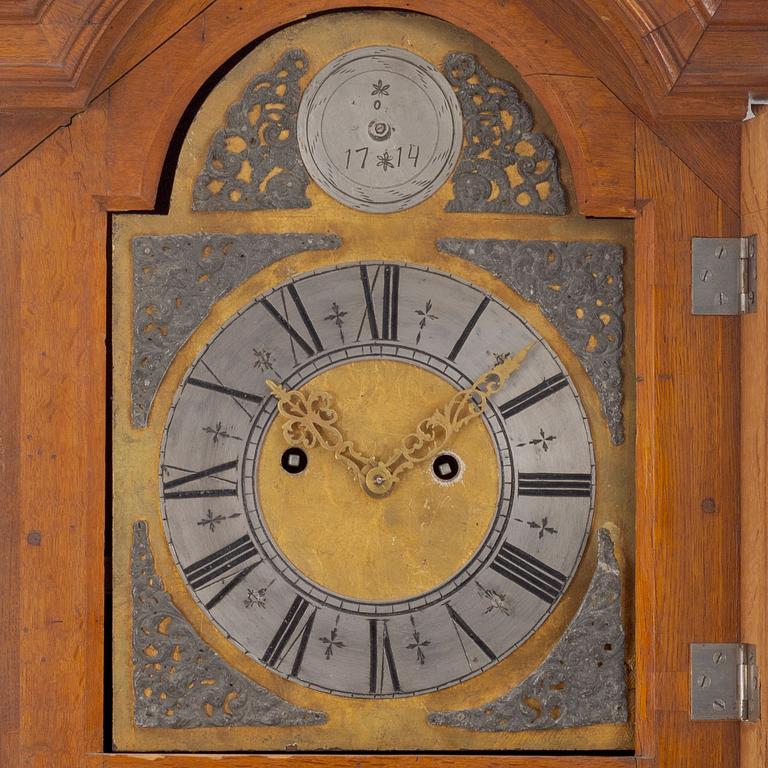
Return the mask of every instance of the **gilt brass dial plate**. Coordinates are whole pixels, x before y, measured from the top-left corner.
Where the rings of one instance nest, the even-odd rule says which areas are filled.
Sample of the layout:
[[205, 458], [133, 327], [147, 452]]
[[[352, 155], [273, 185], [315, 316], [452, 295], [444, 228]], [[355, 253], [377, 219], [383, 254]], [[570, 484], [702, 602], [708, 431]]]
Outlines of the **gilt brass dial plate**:
[[[533, 114], [533, 130], [552, 139], [568, 196], [573, 188], [566, 155], [543, 108], [511, 66], [477, 38], [436, 19], [416, 14], [349, 12], [310, 18], [266, 38], [222, 79], [202, 105], [182, 146], [168, 215], [116, 215], [113, 235], [114, 493], [113, 741], [120, 750], [139, 752], [387, 751], [603, 750], [632, 749], [632, 725], [612, 723], [547, 731], [533, 729], [490, 732], [435, 724], [436, 714], [482, 707], [532, 678], [563, 637], [586, 595], [597, 559], [597, 528], [608, 527], [628, 586], [632, 584], [633, 435], [631, 283], [627, 295], [625, 375], [626, 443], [613, 446], [594, 386], [565, 334], [541, 310], [535, 296], [509, 278], [525, 282], [526, 253], [488, 263], [479, 248], [454, 253], [442, 246], [446, 239], [531, 242], [592, 243], [620, 243], [631, 260], [632, 225], [618, 220], [446, 212], [457, 186], [452, 177], [418, 206], [382, 217], [346, 206], [309, 181], [306, 208], [194, 211], [194, 188], [216, 142], [260, 73], [279, 74], [287, 52], [301, 50], [306, 64], [297, 86], [302, 94], [323, 68], [345, 51], [384, 46], [408, 49], [440, 69], [452, 52], [470, 53], [487, 72], [512, 84]], [[460, 582], [492, 533], [504, 484], [493, 407], [451, 437], [444, 447], [458, 458], [458, 481], [442, 486], [426, 461], [407, 470], [387, 496], [373, 500], [330, 450], [306, 448], [307, 465], [291, 476], [282, 467], [285, 419], [269, 413], [267, 378], [305, 392], [328, 391], [343, 431], [361, 453], [387, 456], [414, 427], [497, 362], [495, 356], [524, 349], [526, 338], [540, 338], [496, 400], [564, 371], [569, 385], [553, 394], [586, 413], [594, 457], [594, 510], [572, 529], [516, 504], [544, 502], [517, 494], [491, 558], [508, 539], [566, 577], [568, 585], [552, 608], [485, 565], [444, 599], [438, 594], [452, 578]], [[561, 471], [554, 451], [574, 428], [551, 399], [538, 424], [501, 418], [512, 451], [512, 483], [517, 490], [521, 474]], [[169, 625], [162, 607], [140, 614], [131, 576], [133, 531], [145, 523], [157, 576], [180, 618]], [[132, 382], [150, 347], [137, 341], [155, 342], [167, 359], [145, 403], [146, 419], [132, 422]], [[384, 339], [383, 306], [384, 272], [372, 286], [377, 267], [400, 267], [396, 339]], [[315, 345], [287, 288], [294, 285], [324, 349], [308, 356], [278, 321], [255, 304], [266, 297], [311, 348]], [[224, 564], [246, 557], [221, 583], [191, 587], [188, 567], [221, 550]], [[237, 183], [262, 191], [254, 155], [232, 138], [221, 156], [235, 158]], [[325, 603], [341, 597], [354, 604], [392, 605], [423, 595], [438, 595], [428, 606], [386, 614], [349, 612]], [[372, 340], [359, 266], [367, 264], [379, 337]], [[499, 628], [507, 619], [522, 637], [521, 614], [534, 630], [502, 659], [507, 640]], [[365, 356], [312, 367], [312, 359], [356, 345], [368, 346]], [[447, 358], [484, 296], [492, 298], [454, 361]], [[250, 552], [270, 545], [276, 553], [248, 573], [210, 608], [205, 607], [255, 561]], [[447, 602], [500, 661], [492, 664], [446, 609]], [[260, 403], [238, 398], [254, 417], [265, 407], [261, 435], [229, 394], [262, 396]], [[298, 597], [285, 645], [262, 659]], [[381, 354], [378, 345], [430, 354], [434, 363]], [[292, 156], [275, 153], [281, 169], [265, 186], [293, 178]], [[522, 602], [508, 620], [494, 590]], [[253, 350], [272, 349], [272, 370], [259, 370]], [[321, 677], [329, 644], [340, 681]], [[322, 714], [312, 725], [297, 725], [294, 716], [305, 712]], [[167, 483], [217, 466], [218, 470], [169, 488]], [[189, 642], [177, 652], [175, 636], [184, 620]], [[371, 647], [376, 649], [376, 690], [370, 694]], [[240, 495], [196, 496], [197, 491], [233, 489]], [[631, 589], [623, 591], [623, 616], [631, 617]], [[218, 658], [215, 668], [200, 662], [199, 648]], [[453, 650], [444, 654], [441, 637], [453, 631]], [[548, 290], [573, 286], [559, 274]], [[157, 714], [150, 728], [139, 717], [150, 709]], [[564, 466], [562, 472], [590, 473], [588, 466]], [[262, 700], [275, 700], [271, 718], [264, 715]], [[240, 334], [248, 318], [259, 319], [248, 335]], [[428, 280], [414, 296], [414, 273]], [[170, 435], [185, 422], [189, 440]], [[239, 553], [223, 549], [244, 536]], [[461, 375], [459, 384], [445, 374], [454, 367]], [[161, 463], [178, 467], [158, 476]], [[151, 278], [152, 292], [137, 289]], [[228, 683], [241, 678], [237, 693]]]
[[301, 157], [309, 173], [321, 188], [339, 202], [359, 210], [383, 213], [411, 208], [429, 197], [450, 177], [460, 152], [463, 138], [461, 109], [451, 86], [432, 64], [412, 52], [390, 46], [372, 46], [349, 51], [330, 62], [310, 82], [300, 104], [297, 129]]

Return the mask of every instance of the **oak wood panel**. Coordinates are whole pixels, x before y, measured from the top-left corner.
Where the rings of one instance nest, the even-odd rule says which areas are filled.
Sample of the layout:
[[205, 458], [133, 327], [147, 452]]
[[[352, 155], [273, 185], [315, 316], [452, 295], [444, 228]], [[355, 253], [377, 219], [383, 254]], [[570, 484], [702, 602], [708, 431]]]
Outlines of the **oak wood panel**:
[[[742, 464], [741, 501], [741, 640], [757, 645], [757, 658], [763, 669], [768, 655], [768, 606], [765, 601], [768, 590], [768, 527], [766, 523], [768, 504], [768, 350], [766, 344], [768, 337], [768, 305], [763, 288], [758, 294], [756, 312], [742, 317], [741, 394], [741, 448]], [[759, 275], [766, 275], [768, 267], [768, 113], [764, 111], [744, 125], [742, 149], [742, 235], [758, 235], [757, 266]], [[764, 671], [761, 692], [761, 723], [744, 725], [741, 732], [741, 768], [763, 768], [768, 762], [768, 687]]]
[[722, 0], [716, 15], [712, 22], [712, 28], [720, 30], [727, 29], [735, 31], [739, 29], [765, 27], [768, 23], [768, 7], [763, 0]]
[[[665, 72], [665, 55], [680, 64], [694, 44], [695, 24], [707, 22], [715, 3], [680, 0], [510, 0], [496, 4], [493, 14], [478, 12], [485, 6], [477, 0], [458, 0], [438, 6], [424, 0], [401, 3], [402, 7], [436, 15], [475, 31], [489, 43], [503, 49], [510, 61], [524, 74], [597, 76], [636, 114], [644, 119], [674, 147], [689, 143], [689, 131], [659, 117], [687, 120], [697, 117], [738, 119], [744, 112], [744, 94], [720, 94], [718, 98], [687, 93], [684, 99], [666, 96], [667, 88], [654, 69]], [[0, 72], [0, 129], [6, 128], [0, 159], [0, 173], [59, 125], [65, 124], [70, 115], [144, 58], [155, 47], [189, 23], [212, 0], [191, 0], [172, 4], [149, 0], [124, 5], [89, 51], [87, 63], [60, 88], [40, 75], [34, 88], [17, 87]], [[344, 8], [344, 3], [300, 0], [284, 5], [276, 15], [271, 5], [261, 6], [257, 15], [248, 4], [235, 5], [219, 0], [196, 28], [201, 37], [208, 35], [207, 20], [227, 14], [238, 21], [238, 30], [223, 45], [230, 54], [276, 23], [285, 23], [318, 9]], [[721, 146], [708, 153], [720, 161], [714, 164], [704, 163], [694, 169], [737, 210], [739, 198], [731, 193], [739, 184], [731, 145]], [[359, 6], [388, 7], [393, 4], [384, 0], [361, 0]], [[28, 109], [43, 107], [59, 110], [46, 118]], [[22, 48], [9, 36], [10, 50], [22, 57]], [[717, 82], [717, 71], [711, 70], [707, 82]], [[762, 67], [763, 57], [757, 57], [754, 65]], [[703, 133], [699, 140], [711, 141]], [[75, 13], [69, 23], [78, 21]]]
[[[0, 398], [0, 487], [8, 504], [4, 513], [0, 514], [0, 683], [4, 692], [0, 699], [0, 765], [14, 765], [3, 757], [18, 754], [20, 692], [19, 688], [20, 618], [17, 596], [19, 585], [19, 551], [22, 545], [18, 510], [19, 490], [19, 405], [21, 398], [19, 359], [19, 303], [5, 299], [0, 305], [0, 389], [4, 395]], [[6, 248], [0, 263], [0, 285], [10, 288], [19, 284], [20, 261], [17, 248]], [[20, 219], [4, 214], [0, 215], [0, 241], [18, 244], [21, 234]], [[0, 209], [11, 209], [10, 200], [6, 203], [2, 195], [3, 183], [0, 178]]]
[[53, 0], [0, 0], [0, 23], [9, 23], [24, 24], [37, 23], [45, 9]]
[[647, 34], [643, 39], [644, 44], [651, 48], [654, 54], [651, 59], [660, 77], [670, 91], [684, 70], [689, 59], [705, 31], [707, 22], [698, 15], [691, 7], [688, 10]]
[[[99, 7], [102, 18], [94, 20], [84, 10], [61, 13], [62, 0], [48, 0], [35, 11], [36, 15], [16, 18], [9, 15], [9, 24], [0, 16], [0, 137], [0, 175], [58, 127], [65, 125], [97, 95], [186, 23], [213, 0], [187, 0], [171, 3], [148, 0], [110, 0]], [[120, 59], [118, 67], [110, 65], [129, 29], [135, 31], [130, 47], [131, 54]], [[72, 38], [61, 43], [69, 49], [58, 50], [50, 45], [47, 36], [51, 28], [69, 34]], [[85, 0], [73, 0], [75, 6], [85, 8]], [[54, 10], [44, 13], [49, 4]]]
[[3, 267], [12, 279], [2, 301], [3, 324], [10, 326], [10, 352], [15, 358], [3, 365], [3, 378], [11, 381], [13, 415], [0, 423], [0, 438], [12, 460], [4, 467], [11, 475], [3, 493], [11, 495], [2, 518], [10, 517], [11, 539], [3, 542], [5, 579], [0, 582], [0, 604], [11, 620], [7, 655], [0, 673], [4, 700], [10, 697], [9, 730], [0, 746], [0, 766], [75, 766], [82, 751], [100, 749], [102, 726], [104, 580], [105, 382], [106, 218], [85, 185], [99, 179], [101, 158], [99, 114], [95, 111], [89, 118], [90, 131], [82, 120], [56, 135], [0, 179], [3, 215], [0, 239]]
[[729, 206], [733, 212], [738, 212], [740, 205], [740, 151], [741, 129], [740, 123], [709, 123], [674, 120], [664, 120], [663, 142]]
[[[495, 1], [492, 14], [484, 13], [488, 5], [476, 0], [444, 4], [402, 2], [401, 7], [441, 14], [444, 5], [465, 7], [463, 15], [497, 16], [507, 28], [525, 32], [532, 19], [546, 22], [618, 97], [663, 133], [652, 121], [657, 114], [683, 119], [738, 119], [743, 113], [746, 90], [768, 79], [768, 61], [740, 44], [739, 32], [766, 22], [766, 5], [760, 0], [670, 0], [520, 0], [516, 2]], [[46, 133], [38, 115], [27, 110], [61, 108], [60, 125], [213, 1], [187, 0], [171, 3], [155, 0], [62, 0], [4, 2], [0, 5], [0, 107], [10, 113], [26, 113], [33, 142], [16, 133], [3, 153], [17, 160]], [[552, 74], [568, 74], [544, 56], [545, 67], [536, 71]], [[302, 2], [286, 4], [285, 15], [302, 14]], [[711, 49], [729, 54], [713, 59], [708, 55]], [[341, 6], [320, 2], [312, 10]], [[702, 98], [701, 89], [717, 98]]]
[[109, 755], [90, 755], [85, 768], [165, 768], [211, 768], [224, 764], [229, 768], [293, 768], [297, 762], [304, 768], [399, 768], [405, 764], [410, 768], [493, 768], [635, 768], [637, 763], [634, 757], [559, 756], [555, 757], [537, 757], [508, 755], [489, 757], [446, 755], [367, 755], [363, 756], [329, 755], [226, 755], [226, 762], [223, 755], [200, 755], [115, 754]]
[[[694, 317], [690, 311], [690, 237], [695, 236], [733, 235], [738, 233], [738, 219], [642, 124], [637, 131], [637, 199], [653, 201], [643, 208], [636, 233], [637, 399], [638, 439], [636, 538], [638, 543], [636, 575], [638, 712], [642, 718], [638, 731], [638, 748], [645, 754], [653, 748], [659, 766], [707, 765], [712, 768], [738, 766], [738, 724], [691, 722], [689, 711], [689, 643], [738, 640], [738, 601], [731, 596], [738, 579], [738, 387], [738, 318]], [[715, 512], [708, 512], [704, 499], [714, 500]]]
[[[717, 99], [690, 94], [684, 99], [676, 99], [668, 95], [668, 88], [654, 73], [654, 66], [664, 66], [657, 56], [648, 56], [646, 35], [641, 41], [636, 26], [627, 25], [626, 3], [613, 0], [589, 0], [590, 8], [585, 10], [582, 2], [574, 3], [569, 0], [536, 0], [535, 11], [591, 68], [594, 76], [599, 79], [636, 115], [655, 131], [735, 211], [739, 209], [738, 130], [735, 123], [708, 122], [728, 117], [734, 121], [743, 116], [746, 102], [742, 92], [736, 97], [720, 93]], [[702, 153], [688, 151], [694, 140]], [[614, 59], [623, 51], [625, 55], [619, 66]], [[707, 116], [708, 123], [700, 122], [700, 116]]]
[[634, 146], [635, 117], [599, 80], [591, 78], [544, 75], [528, 76], [527, 82], [532, 85], [550, 115], [556, 115], [560, 138], [564, 145], [573, 172], [578, 210], [586, 216], [631, 216], [635, 209]]
[[[127, 0], [56, 0], [41, 7], [31, 7], [15, 24], [6, 17], [0, 39], [0, 76], [7, 84], [22, 81], [34, 82], [40, 78], [49, 82], [75, 83], [78, 68], [90, 55], [102, 34], [108, 31], [109, 24], [122, 9]], [[139, 6], [152, 0], [138, 0], [132, 5]]]
[[55, 111], [15, 112], [0, 112], [0, 163], [0, 169], [4, 169], [9, 167], [24, 154], [42, 141], [59, 127], [67, 123], [70, 118], [67, 110], [53, 110]]

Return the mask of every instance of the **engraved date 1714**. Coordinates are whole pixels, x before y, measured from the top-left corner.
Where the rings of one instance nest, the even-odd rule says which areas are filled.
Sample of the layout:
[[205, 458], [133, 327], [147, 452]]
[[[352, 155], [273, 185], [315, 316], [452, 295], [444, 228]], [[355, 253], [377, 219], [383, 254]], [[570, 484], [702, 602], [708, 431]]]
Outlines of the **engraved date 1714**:
[[[561, 361], [534, 329], [494, 295], [462, 279], [420, 265], [375, 261], [348, 263], [302, 274], [251, 301], [215, 333], [186, 374], [168, 418], [161, 451], [159, 480], [165, 529], [173, 556], [195, 600], [231, 642], [260, 663], [295, 682], [343, 696], [374, 697], [412, 696], [454, 685], [494, 665], [522, 644], [551, 612], [570, 581], [586, 544], [594, 503], [594, 460], [588, 423], [577, 392]], [[547, 450], [530, 445], [530, 435], [547, 434]]]

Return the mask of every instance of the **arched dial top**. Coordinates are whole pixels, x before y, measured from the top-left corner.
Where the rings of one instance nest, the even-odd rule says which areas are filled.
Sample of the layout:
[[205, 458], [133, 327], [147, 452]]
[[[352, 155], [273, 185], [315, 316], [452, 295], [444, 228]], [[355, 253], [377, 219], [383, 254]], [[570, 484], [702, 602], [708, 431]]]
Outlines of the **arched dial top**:
[[298, 114], [297, 135], [302, 160], [313, 180], [335, 200], [358, 210], [383, 213], [407, 209], [427, 199], [448, 179], [456, 164], [463, 142], [463, 123], [459, 103], [449, 83], [433, 65], [410, 51], [390, 46], [371, 46], [350, 51], [334, 59], [313, 78], [303, 95]]
[[[231, 642], [263, 665], [299, 683], [343, 696], [382, 697], [416, 695], [456, 684], [499, 662], [529, 637], [554, 608], [576, 569], [590, 529], [594, 499], [594, 461], [589, 427], [577, 392], [561, 361], [528, 323], [492, 294], [457, 277], [419, 265], [374, 261], [343, 264], [302, 274], [248, 303], [214, 334], [185, 375], [168, 418], [161, 451], [159, 481], [165, 530], [175, 561], [195, 600]], [[438, 455], [412, 464], [387, 494], [376, 498], [330, 449], [286, 439], [286, 417], [266, 381], [272, 381], [286, 391], [326, 394], [336, 428], [361, 454], [385, 461], [412, 440], [415, 428], [514, 355], [518, 361], [498, 389], [490, 390], [481, 414], [441, 440]]]

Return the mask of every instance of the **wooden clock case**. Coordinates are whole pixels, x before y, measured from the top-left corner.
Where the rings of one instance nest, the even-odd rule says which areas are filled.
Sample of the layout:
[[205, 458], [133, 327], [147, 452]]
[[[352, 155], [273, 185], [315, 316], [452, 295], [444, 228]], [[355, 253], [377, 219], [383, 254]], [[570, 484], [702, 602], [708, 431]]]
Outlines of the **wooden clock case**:
[[230, 58], [257, 38], [306, 15], [345, 7], [334, 2], [164, 2], [144, 0], [134, 3], [103, 2], [72, 12], [77, 3], [0, 3], [0, 29], [9, 52], [0, 63], [0, 129], [5, 135], [0, 193], [2, 304], [0, 467], [6, 507], [0, 518], [0, 682], [5, 695], [0, 717], [0, 764], [10, 766], [258, 766], [271, 760], [345, 766], [388, 764], [542, 766], [757, 766], [765, 763], [766, 737], [763, 725], [691, 722], [689, 712], [689, 643], [754, 641], [765, 658], [766, 531], [764, 526], [766, 417], [765, 309], [744, 318], [693, 317], [690, 310], [690, 237], [766, 233], [768, 177], [758, 161], [768, 138], [768, 116], [744, 127], [740, 183], [740, 119], [749, 85], [768, 78], [759, 45], [768, 17], [752, 2], [706, 0], [442, 2], [360, 2], [356, 7], [386, 7], [433, 14], [479, 36], [509, 60], [546, 107], [565, 146], [574, 175], [580, 214], [635, 218], [635, 296], [637, 375], [635, 755], [372, 756], [132, 755], [109, 752], [108, 563], [104, 555], [109, 536], [109, 213], [163, 207], [165, 178], [178, 150], [177, 125]]

